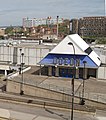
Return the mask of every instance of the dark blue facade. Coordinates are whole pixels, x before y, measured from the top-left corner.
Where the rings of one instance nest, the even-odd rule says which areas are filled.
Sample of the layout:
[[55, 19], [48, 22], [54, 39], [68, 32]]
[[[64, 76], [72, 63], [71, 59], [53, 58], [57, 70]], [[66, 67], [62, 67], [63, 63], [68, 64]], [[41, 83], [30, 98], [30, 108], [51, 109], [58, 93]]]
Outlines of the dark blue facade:
[[[50, 53], [38, 63], [41, 65], [43, 65], [47, 68], [48, 66], [48, 71], [47, 69], [48, 73], [52, 74], [49, 76], [57, 76], [57, 70], [56, 70], [58, 66], [58, 77], [65, 77], [72, 78], [74, 74], [75, 74], [75, 78], [79, 78], [83, 78], [84, 68], [84, 63], [82, 62], [86, 61], [86, 67], [88, 72], [87, 73], [87, 78], [91, 77], [89, 76], [96, 77], [96, 71], [98, 68], [98, 67], [92, 59], [87, 55], [78, 55], [74, 54], [76, 55], [66, 54], [52, 54]], [[76, 72], [77, 70], [78, 68], [78, 73], [75, 73], [74, 72], [74, 64], [76, 68]], [[51, 65], [52, 69], [50, 70], [49, 68]], [[77, 77], [76, 76], [77, 74], [79, 76]]]
[[39, 62], [39, 64], [44, 65], [53, 65], [51, 66], [60, 65], [68, 65], [73, 66], [74, 64], [79, 67], [83, 67], [84, 66], [83, 61], [84, 61], [88, 62], [86, 63], [86, 67], [93, 68], [98, 68], [98, 66], [94, 63], [96, 62], [93, 62], [89, 56], [85, 55], [77, 55], [63, 54], [49, 54]]

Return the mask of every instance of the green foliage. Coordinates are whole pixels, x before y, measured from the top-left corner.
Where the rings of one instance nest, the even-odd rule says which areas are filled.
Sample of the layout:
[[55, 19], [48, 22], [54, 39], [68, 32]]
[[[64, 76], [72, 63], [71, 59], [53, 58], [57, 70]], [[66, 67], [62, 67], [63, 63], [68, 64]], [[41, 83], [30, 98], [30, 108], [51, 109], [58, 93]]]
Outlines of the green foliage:
[[69, 24], [69, 20], [67, 19], [62, 22], [64, 23], [59, 24], [59, 34], [68, 35], [70, 30]]
[[96, 38], [96, 43], [99, 44], [106, 44], [106, 37], [98, 37], [100, 38]]
[[91, 36], [93, 37], [90, 36], [88, 37], [83, 37], [84, 40], [88, 43], [96, 42], [94, 43], [98, 44], [106, 44], [106, 37], [99, 37]]
[[0, 36], [0, 40], [4, 39], [4, 36]]
[[8, 34], [12, 35], [13, 33], [13, 29], [15, 29], [11, 26], [9, 27], [7, 27], [5, 31], [6, 34]]

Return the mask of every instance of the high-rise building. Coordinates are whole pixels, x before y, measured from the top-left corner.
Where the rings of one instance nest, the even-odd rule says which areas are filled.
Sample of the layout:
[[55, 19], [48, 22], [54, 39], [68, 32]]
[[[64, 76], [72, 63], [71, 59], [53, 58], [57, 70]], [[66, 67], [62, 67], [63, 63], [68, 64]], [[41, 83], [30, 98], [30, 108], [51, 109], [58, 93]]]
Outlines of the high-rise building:
[[74, 33], [78, 33], [78, 19], [73, 19], [69, 22], [71, 22], [70, 25], [71, 23], [71, 28], [70, 26], [71, 30], [72, 35]]
[[25, 28], [26, 26], [26, 28], [30, 28], [34, 26], [34, 19], [24, 18], [23, 19], [23, 25], [21, 25]]
[[[54, 19], [49, 16], [50, 17], [44, 18], [37, 18], [39, 19], [35, 18], [30, 18], [26, 17], [28, 18], [23, 18], [23, 21], [22, 26], [25, 27], [29, 28], [38, 26], [39, 25], [48, 25], [49, 26], [57, 24], [57, 19]], [[63, 18], [59, 18], [58, 21], [58, 23], [62, 23], [63, 22]]]
[[76, 33], [80, 35], [80, 36], [89, 37], [100, 37], [104, 36], [105, 38], [106, 34], [106, 17], [104, 16], [100, 17], [85, 17], [78, 19], [72, 19], [71, 21], [72, 25], [72, 29], [71, 33]]

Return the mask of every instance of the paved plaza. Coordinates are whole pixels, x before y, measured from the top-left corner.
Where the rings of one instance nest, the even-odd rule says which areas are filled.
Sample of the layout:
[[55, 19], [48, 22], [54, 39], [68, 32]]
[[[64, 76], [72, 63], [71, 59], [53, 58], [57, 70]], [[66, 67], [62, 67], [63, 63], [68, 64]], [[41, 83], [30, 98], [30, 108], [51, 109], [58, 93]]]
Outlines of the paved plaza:
[[[23, 74], [24, 82], [29, 84], [34, 85], [34, 84], [39, 86], [40, 87], [48, 87], [48, 89], [50, 89], [61, 92], [68, 92], [66, 93], [71, 94], [71, 80], [73, 79], [69, 78], [54, 77], [42, 76], [41, 74], [41, 76], [34, 74], [37, 69], [38, 71], [38, 67], [32, 66], [31, 69]], [[104, 80], [99, 80], [94, 78], [90, 78], [86, 80], [85, 81], [85, 94], [84, 94], [86, 98], [92, 99], [97, 101], [106, 103], [106, 81]], [[43, 114], [45, 113], [48, 115], [46, 116], [41, 114], [38, 114], [37, 109], [35, 113], [29, 113], [22, 111], [20, 112], [15, 110], [14, 111], [12, 107], [8, 107], [10, 108], [9, 113], [11, 118], [15, 118], [15, 120], [61, 120], [61, 118], [60, 117], [56, 117], [56, 115], [50, 115], [50, 113], [46, 113], [43, 109]], [[106, 118], [106, 114], [100, 114], [104, 112], [97, 112], [97, 114], [95, 115], [89, 114], [82, 116], [81, 113], [79, 114], [75, 112], [74, 113], [74, 114], [78, 114], [78, 117], [74, 116], [75, 118], [75, 120], [90, 120], [88, 119], [95, 120], [105, 120]], [[83, 80], [81, 79], [75, 79], [75, 95], [77, 96], [81, 95], [82, 88], [82, 84]], [[21, 75], [19, 75], [14, 78], [10, 78], [17, 81], [21, 81]], [[6, 105], [6, 107], [8, 106], [10, 105]], [[69, 113], [68, 116], [69, 118]], [[1, 104], [0, 106], [1, 108]], [[3, 105], [4, 107], [4, 104]]]
[[[71, 93], [72, 88], [71, 83], [72, 78], [67, 78], [57, 77], [53, 77], [38, 75], [35, 74], [35, 71], [38, 70], [38, 67], [34, 66], [32, 66], [30, 70], [24, 73], [24, 82], [29, 84], [45, 88], [56, 91], [61, 92], [68, 94], [72, 94]], [[94, 100], [100, 102], [106, 103], [106, 80], [102, 80], [93, 78], [88, 78], [90, 79], [85, 80], [84, 89], [84, 94], [85, 98]], [[83, 84], [82, 86], [83, 80], [81, 79], [75, 79], [74, 87], [75, 91], [75, 96], [81, 96], [82, 94]], [[14, 78], [13, 79], [17, 81], [21, 81], [21, 75], [18, 76]]]

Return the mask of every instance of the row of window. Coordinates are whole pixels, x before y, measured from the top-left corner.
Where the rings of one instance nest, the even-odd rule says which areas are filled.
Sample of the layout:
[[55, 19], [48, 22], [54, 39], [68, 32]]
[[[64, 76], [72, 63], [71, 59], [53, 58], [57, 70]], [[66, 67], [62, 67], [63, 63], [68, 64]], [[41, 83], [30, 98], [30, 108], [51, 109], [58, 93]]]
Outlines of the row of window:
[[56, 56], [53, 60], [53, 64], [58, 65], [68, 65], [72, 66], [77, 65], [75, 66], [80, 66], [80, 59], [75, 59], [74, 61], [74, 58], [68, 59], [70, 58], [56, 58]]
[[84, 30], [80, 30], [81, 32], [92, 31], [90, 30], [95, 31], [102, 31], [106, 30], [106, 28], [87, 28]]

